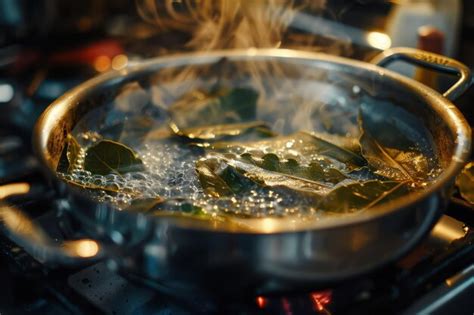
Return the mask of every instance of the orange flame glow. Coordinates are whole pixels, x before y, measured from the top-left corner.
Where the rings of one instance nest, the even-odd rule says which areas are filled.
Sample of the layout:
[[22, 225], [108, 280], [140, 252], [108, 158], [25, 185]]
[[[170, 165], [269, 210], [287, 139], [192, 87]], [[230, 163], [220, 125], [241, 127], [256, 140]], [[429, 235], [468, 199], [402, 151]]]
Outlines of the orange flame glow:
[[267, 299], [262, 296], [258, 296], [256, 299], [256, 300], [258, 307], [262, 309], [266, 307], [267, 303]]
[[324, 310], [326, 306], [330, 304], [332, 300], [332, 292], [328, 290], [329, 291], [320, 291], [311, 293], [311, 297], [313, 301], [315, 307], [318, 311], [322, 311]]

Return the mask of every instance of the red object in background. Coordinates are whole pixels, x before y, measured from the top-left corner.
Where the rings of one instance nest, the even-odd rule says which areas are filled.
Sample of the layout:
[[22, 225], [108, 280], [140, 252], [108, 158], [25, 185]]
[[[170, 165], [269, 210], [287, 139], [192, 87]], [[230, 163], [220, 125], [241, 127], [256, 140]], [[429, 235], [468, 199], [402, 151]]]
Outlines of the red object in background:
[[104, 56], [111, 58], [124, 53], [124, 50], [122, 46], [118, 41], [114, 40], [105, 40], [97, 42], [72, 50], [62, 52], [54, 54], [50, 57], [50, 61], [54, 63], [76, 63], [93, 64], [95, 60], [99, 57]]
[[45, 59], [45, 64], [54, 65], [89, 65], [93, 66], [96, 61], [99, 57], [105, 57], [111, 60], [116, 56], [124, 54], [124, 49], [118, 40], [103, 40], [91, 43], [71, 49], [57, 52], [46, 57], [42, 51], [30, 49], [21, 51], [15, 58], [11, 68], [9, 72], [16, 73], [20, 73], [28, 68], [44, 59]]
[[418, 48], [431, 52], [439, 54], [443, 54], [444, 46], [444, 34], [438, 29], [432, 26], [423, 26], [418, 29], [418, 37], [419, 39], [418, 44]]

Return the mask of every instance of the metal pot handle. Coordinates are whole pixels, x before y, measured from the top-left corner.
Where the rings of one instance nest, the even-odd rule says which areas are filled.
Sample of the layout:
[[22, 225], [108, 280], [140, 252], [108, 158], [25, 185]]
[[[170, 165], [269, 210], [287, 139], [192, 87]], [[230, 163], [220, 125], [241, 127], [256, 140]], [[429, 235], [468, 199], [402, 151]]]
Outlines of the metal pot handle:
[[440, 73], [457, 75], [460, 79], [443, 94], [444, 97], [452, 101], [456, 99], [463, 94], [472, 83], [472, 78], [470, 69], [463, 64], [451, 58], [417, 49], [403, 47], [399, 47], [386, 50], [374, 57], [371, 61], [371, 63], [384, 67], [394, 61], [400, 60], [412, 64], [440, 72]]
[[64, 240], [59, 242], [52, 237], [37, 223], [24, 214], [21, 210], [17, 209], [5, 204], [0, 204], [0, 230], [12, 240], [22, 247], [27, 252], [37, 260], [44, 263], [73, 265], [93, 261], [102, 258], [107, 251], [104, 245], [92, 239], [86, 239]]

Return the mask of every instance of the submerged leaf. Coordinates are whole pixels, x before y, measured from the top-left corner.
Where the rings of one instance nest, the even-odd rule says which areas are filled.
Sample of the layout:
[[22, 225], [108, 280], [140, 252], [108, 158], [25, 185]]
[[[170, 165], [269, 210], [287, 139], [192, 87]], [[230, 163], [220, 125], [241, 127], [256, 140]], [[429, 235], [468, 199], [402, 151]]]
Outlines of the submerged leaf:
[[64, 174], [69, 173], [72, 171], [76, 164], [80, 153], [81, 152], [81, 148], [76, 139], [72, 135], [68, 134], [66, 141], [66, 144], [62, 152], [56, 171]]
[[253, 156], [260, 157], [268, 153], [272, 153], [284, 159], [295, 159], [297, 160], [306, 159], [310, 162], [316, 160], [320, 160], [325, 157], [330, 158], [340, 163], [341, 168], [347, 166], [349, 170], [360, 168], [366, 165], [366, 161], [360, 156], [352, 152], [339, 147], [335, 145], [305, 132], [298, 132], [292, 135], [276, 137], [266, 140], [239, 143], [229, 142], [218, 142], [210, 146], [213, 149], [222, 152], [230, 152], [238, 154], [249, 153]]
[[132, 145], [136, 145], [140, 143], [143, 143], [157, 122], [151, 117], [145, 116], [136, 116], [134, 117], [125, 117], [121, 120], [112, 125], [102, 128], [100, 131], [101, 136], [104, 138], [122, 143], [123, 144]]
[[360, 148], [359, 141], [358, 137], [350, 136], [344, 136], [333, 134], [322, 132], [311, 131], [310, 134], [317, 138], [324, 140], [346, 150], [353, 152], [360, 155]]
[[360, 140], [362, 154], [379, 175], [396, 180], [406, 180], [415, 181], [426, 180], [429, 175], [431, 170], [436, 169], [437, 161], [433, 148], [431, 137], [421, 121], [405, 111], [390, 104], [380, 104], [376, 107], [372, 104], [367, 103], [361, 106], [359, 121], [362, 134]]
[[361, 182], [355, 182], [348, 184], [337, 186], [317, 205], [322, 210], [334, 212], [352, 212], [356, 210], [361, 210], [372, 207], [399, 197], [408, 193], [408, 187], [406, 182], [402, 182], [388, 181], [384, 182], [376, 180], [371, 181]]
[[194, 91], [170, 106], [169, 111], [173, 123], [181, 130], [206, 125], [214, 125], [236, 123], [255, 120], [257, 104], [258, 94], [255, 90], [248, 88], [235, 88], [229, 91], [220, 91], [215, 94], [211, 94], [200, 91]]
[[109, 140], [103, 140], [87, 149], [84, 161], [84, 170], [89, 171], [93, 174], [104, 175], [113, 173], [122, 175], [129, 172], [144, 171], [144, 164], [134, 151], [123, 144]]
[[190, 139], [220, 141], [228, 139], [232, 139], [234, 141], [239, 141], [254, 140], [256, 139], [272, 137], [276, 135], [271, 130], [264, 122], [254, 121], [255, 122], [228, 124], [204, 126], [182, 129], [181, 131], [178, 126], [173, 123], [169, 124], [174, 133], [180, 136], [185, 137]]
[[464, 168], [461, 173], [457, 176], [456, 180], [456, 184], [462, 197], [467, 201], [472, 204], [474, 204], [474, 162], [469, 162]]

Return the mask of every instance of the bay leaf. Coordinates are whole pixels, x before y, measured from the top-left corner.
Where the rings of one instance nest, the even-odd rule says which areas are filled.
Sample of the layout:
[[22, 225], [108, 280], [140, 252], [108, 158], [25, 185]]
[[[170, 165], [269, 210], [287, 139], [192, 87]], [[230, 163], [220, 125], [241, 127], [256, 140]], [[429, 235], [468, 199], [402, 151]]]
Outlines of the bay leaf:
[[360, 144], [362, 154], [369, 163], [375, 170], [376, 173], [390, 179], [402, 181], [407, 180], [415, 182], [427, 180], [431, 170], [436, 169], [438, 165], [436, 154], [433, 150], [434, 146], [431, 136], [421, 121], [401, 108], [399, 108], [387, 102], [383, 102], [379, 104], [367, 103], [363, 103], [360, 110], [359, 121], [361, 132]]
[[129, 172], [136, 172], [144, 170], [144, 166], [142, 161], [132, 149], [120, 143], [109, 140], [103, 140], [88, 148], [86, 151], [84, 162], [84, 170], [89, 171], [93, 174], [104, 175], [110, 174], [112, 173], [122, 175]]
[[320, 160], [312, 162], [308, 165], [303, 165], [299, 163], [294, 159], [280, 160], [278, 156], [272, 153], [263, 155], [261, 158], [254, 158], [250, 153], [245, 153], [240, 157], [250, 163], [267, 170], [284, 174], [291, 175], [319, 182], [327, 182], [335, 184], [349, 177], [340, 171], [332, 167], [331, 163], [325, 160]]
[[343, 136], [335, 134], [331, 134], [326, 132], [321, 132], [311, 131], [310, 134], [318, 138], [335, 145], [346, 150], [353, 152], [360, 155], [359, 137], [351, 136]]
[[337, 186], [318, 203], [318, 208], [325, 211], [334, 212], [350, 212], [357, 211], [373, 207], [380, 204], [402, 196], [409, 192], [407, 182], [386, 181], [372, 180], [373, 181], [355, 182], [344, 184]]
[[472, 204], [474, 204], [474, 162], [469, 162], [463, 169], [461, 173], [457, 176], [456, 180], [456, 184], [462, 197], [467, 201]]
[[169, 107], [169, 113], [172, 121], [180, 130], [184, 129], [197, 127], [205, 125], [214, 125], [236, 123], [255, 120], [256, 114], [258, 94], [255, 90], [248, 88], [235, 88], [227, 91], [222, 89], [215, 93], [210, 93], [196, 90], [186, 95]]
[[112, 125], [101, 128], [100, 133], [103, 138], [121, 143], [127, 145], [136, 145], [144, 142], [148, 135], [153, 129], [157, 123], [152, 117], [142, 116], [135, 116], [131, 117], [125, 117], [121, 120]]
[[253, 156], [262, 157], [266, 154], [272, 153], [281, 158], [298, 160], [298, 162], [302, 162], [302, 158], [310, 161], [315, 160], [321, 160], [325, 157], [330, 158], [340, 163], [341, 169], [346, 167], [350, 170], [361, 168], [367, 164], [365, 159], [353, 152], [346, 150], [335, 145], [305, 132], [298, 132], [287, 136], [280, 136], [264, 140], [245, 142], [218, 142], [211, 145], [210, 148], [220, 152], [229, 152], [237, 154], [249, 153]]
[[181, 129], [171, 121], [170, 126], [174, 133], [178, 135], [192, 140], [219, 141], [229, 140], [236, 141], [245, 141], [271, 137], [275, 136], [276, 134], [272, 132], [270, 128], [263, 122], [259, 121], [252, 121], [254, 122], [215, 125], [203, 126]]
[[245, 191], [249, 191], [256, 187], [256, 183], [254, 181], [250, 180], [240, 173], [234, 168], [227, 166], [225, 159], [218, 157], [207, 157], [196, 162], [196, 171], [198, 175], [198, 178], [204, 191], [209, 195], [216, 198], [238, 194]]
[[225, 189], [210, 195], [215, 197], [234, 195], [264, 188], [265, 189], [269, 188], [281, 191], [281, 190], [290, 191], [306, 198], [318, 198], [330, 191], [330, 187], [321, 183], [289, 174], [284, 174], [273, 171], [266, 170], [244, 160], [239, 159], [230, 155], [214, 155], [200, 161], [201, 165], [206, 165], [205, 171], [209, 173], [204, 179], [199, 175], [200, 182], [206, 190], [212, 187], [212, 191], [217, 191], [221, 186]]

